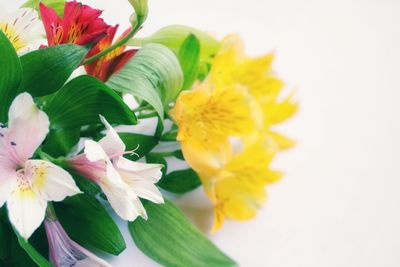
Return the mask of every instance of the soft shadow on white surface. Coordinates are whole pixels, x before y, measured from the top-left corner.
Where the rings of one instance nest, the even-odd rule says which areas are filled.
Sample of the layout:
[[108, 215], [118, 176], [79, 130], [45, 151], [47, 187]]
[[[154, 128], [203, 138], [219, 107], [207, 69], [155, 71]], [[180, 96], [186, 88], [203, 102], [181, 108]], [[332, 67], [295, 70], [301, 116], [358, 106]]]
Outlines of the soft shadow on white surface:
[[[331, 267], [376, 266], [395, 267], [400, 266], [400, 198], [399, 143], [400, 129], [400, 70], [400, 2], [396, 0], [334, 0], [330, 1], [262, 0], [211, 0], [193, 1], [171, 0], [150, 0], [150, 16], [141, 35], [149, 34], [164, 26], [177, 23], [186, 24], [207, 30], [219, 37], [231, 32], [239, 32], [246, 41], [249, 53], [255, 55], [274, 50], [276, 54], [275, 68], [278, 74], [287, 81], [289, 86], [297, 89], [301, 110], [295, 118], [281, 127], [282, 131], [298, 140], [298, 146], [293, 150], [280, 156], [275, 162], [276, 167], [287, 173], [283, 181], [268, 188], [269, 201], [254, 220], [243, 223], [229, 222], [211, 239], [244, 267]], [[108, 22], [121, 24], [127, 28], [131, 8], [125, 0], [88, 0], [84, 2], [105, 10], [104, 14]], [[126, 231], [128, 249], [120, 257], [112, 260], [113, 266], [157, 266], [136, 249]], [[1, 4], [10, 7], [22, 2], [0, 0]], [[202, 225], [206, 225], [207, 215], [202, 216]]]

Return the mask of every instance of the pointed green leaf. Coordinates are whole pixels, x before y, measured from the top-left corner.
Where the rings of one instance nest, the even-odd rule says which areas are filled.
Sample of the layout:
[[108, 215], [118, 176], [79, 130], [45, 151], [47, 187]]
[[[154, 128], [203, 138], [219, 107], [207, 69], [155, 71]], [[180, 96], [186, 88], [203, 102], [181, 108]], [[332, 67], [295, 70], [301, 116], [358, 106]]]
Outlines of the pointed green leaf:
[[183, 43], [190, 34], [193, 34], [199, 39], [201, 48], [201, 53], [200, 60], [206, 62], [211, 63], [221, 44], [214, 38], [208, 34], [204, 32], [197, 29], [186, 26], [180, 25], [173, 25], [162, 28], [158, 31], [149, 37], [143, 38], [134, 38], [129, 41], [128, 44], [134, 46], [142, 46], [149, 43], [157, 43], [162, 44], [173, 50], [177, 54]]
[[169, 103], [175, 100], [181, 89], [183, 84], [183, 74], [178, 59], [169, 49], [162, 45], [158, 44], [148, 44], [138, 51], [136, 55], [117, 73], [108, 80], [107, 85], [118, 92], [129, 93], [149, 103], [157, 112], [162, 119], [164, 112], [164, 107], [168, 107]]
[[192, 191], [201, 185], [201, 182], [196, 172], [191, 169], [184, 170], [180, 170], [172, 172], [168, 174], [159, 181], [157, 185], [167, 191], [178, 194], [181, 194]]
[[44, 108], [50, 119], [52, 129], [57, 129], [62, 128], [66, 129], [77, 128], [81, 126], [88, 125], [100, 122], [99, 118], [99, 114], [103, 115], [110, 123], [121, 124], [135, 124], [137, 121], [135, 115], [123, 101], [120, 96], [100, 81], [90, 76], [83, 75], [72, 80], [68, 83], [52, 97], [48, 101]]
[[144, 203], [148, 216], [148, 221], [141, 218], [129, 223], [129, 230], [136, 245], [148, 256], [157, 262], [165, 266], [182, 267], [192, 266], [195, 267], [221, 267], [236, 266], [235, 262], [222, 252], [209, 240], [185, 218], [181, 212], [174, 204], [167, 200], [165, 204], [161, 205], [148, 202]]
[[65, 201], [54, 203], [54, 205], [58, 218], [68, 234], [74, 241], [86, 247], [96, 249], [115, 255], [120, 254], [126, 247], [123, 237], [118, 227], [105, 209], [96, 198], [83, 194], [68, 198]]
[[183, 90], [190, 89], [192, 85], [195, 81], [197, 77], [199, 72], [200, 60], [200, 43], [194, 34], [190, 34], [185, 40], [180, 48], [178, 57], [184, 74], [184, 79]]
[[8, 110], [11, 103], [17, 93], [17, 90], [21, 82], [22, 78], [22, 69], [20, 61], [15, 50], [13, 46], [1, 30], [0, 33], [0, 96], [0, 122], [5, 122], [7, 119]]
[[38, 266], [43, 267], [52, 267], [48, 260], [45, 259], [32, 245], [22, 237], [19, 234], [15, 229], [14, 231], [17, 237], [19, 245], [20, 245], [31, 258]]
[[41, 49], [28, 53], [20, 58], [23, 70], [23, 80], [20, 86], [20, 92], [28, 92], [34, 96], [42, 96], [51, 94], [61, 88], [86, 55], [87, 51], [84, 47], [72, 44], [54, 46]]
[[64, 8], [65, 0], [27, 0], [21, 7], [32, 8], [38, 11], [39, 11], [39, 3], [41, 2], [50, 7], [56, 10], [57, 14], [61, 16], [63, 13], [64, 12]]

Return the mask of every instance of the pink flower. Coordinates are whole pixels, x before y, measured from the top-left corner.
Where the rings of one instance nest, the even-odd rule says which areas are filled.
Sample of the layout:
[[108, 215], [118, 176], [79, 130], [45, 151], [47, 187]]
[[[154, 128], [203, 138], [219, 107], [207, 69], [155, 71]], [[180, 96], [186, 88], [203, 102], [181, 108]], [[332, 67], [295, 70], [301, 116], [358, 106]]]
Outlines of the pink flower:
[[107, 130], [107, 135], [98, 142], [90, 140], [86, 141], [84, 153], [77, 156], [69, 160], [69, 163], [74, 170], [83, 176], [97, 183], [108, 198], [109, 203], [118, 215], [125, 220], [132, 221], [141, 216], [147, 220], [147, 214], [139, 198], [143, 198], [151, 201], [155, 203], [164, 203], [162, 195], [154, 183], [158, 182], [162, 175], [161, 171], [162, 165], [156, 164], [148, 164], [131, 161], [123, 157], [124, 154], [133, 152], [125, 152], [125, 145], [116, 132], [106, 120], [101, 115], [101, 119]]
[[7, 201], [8, 214], [10, 221], [24, 238], [28, 239], [43, 221], [48, 201], [61, 201], [66, 197], [81, 193], [70, 174], [61, 168], [48, 161], [30, 159], [36, 150], [44, 140], [49, 130], [49, 120], [46, 114], [37, 108], [33, 101], [32, 97], [27, 93], [23, 93], [16, 97], [11, 106], [9, 112], [8, 128], [3, 124], [0, 125], [0, 208]]
[[[125, 51], [126, 46], [120, 46], [109, 53], [105, 55], [99, 59], [89, 64], [85, 65], [85, 68], [88, 74], [94, 76], [102, 81], [107, 81], [111, 75], [117, 73], [136, 53], [138, 51], [133, 49]], [[110, 47], [113, 43], [114, 38], [119, 25], [113, 27], [109, 27], [107, 34], [107, 36], [100, 40], [88, 53], [87, 57], [90, 57], [99, 53]], [[121, 39], [129, 33], [130, 29], [126, 30], [119, 39]]]
[[58, 220], [45, 219], [45, 228], [48, 240], [49, 246], [49, 254], [51, 263], [56, 267], [72, 266], [83, 267], [111, 267], [111, 265], [106, 262], [95, 255], [78, 244], [71, 240], [61, 225]]
[[58, 17], [57, 13], [53, 9], [46, 6], [42, 3], [40, 3], [40, 11], [42, 19], [44, 25], [49, 46], [67, 43], [72, 43], [80, 45], [84, 45], [96, 42], [106, 35], [109, 26], [101, 19], [98, 17], [101, 15], [102, 11], [90, 7], [74, 1], [65, 2], [65, 6], [63, 18]]

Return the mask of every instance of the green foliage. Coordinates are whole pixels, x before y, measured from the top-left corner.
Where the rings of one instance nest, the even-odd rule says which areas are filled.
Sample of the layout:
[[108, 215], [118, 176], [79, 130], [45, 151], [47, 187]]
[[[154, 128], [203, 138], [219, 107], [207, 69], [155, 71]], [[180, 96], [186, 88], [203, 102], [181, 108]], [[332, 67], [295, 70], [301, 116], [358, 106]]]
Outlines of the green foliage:
[[158, 44], [148, 44], [138, 51], [136, 55], [117, 73], [108, 80], [107, 85], [114, 90], [124, 93], [129, 93], [140, 99], [145, 101], [153, 107], [157, 112], [160, 118], [163, 118], [164, 112], [164, 107], [168, 108], [168, 104], [174, 100], [182, 89], [183, 81], [183, 74], [178, 59], [169, 49], [162, 45]]
[[178, 56], [184, 75], [184, 79], [183, 90], [190, 89], [192, 85], [195, 81], [197, 77], [199, 72], [200, 60], [200, 42], [194, 34], [189, 34], [189, 35], [182, 44], [180, 48]]
[[86, 55], [87, 51], [84, 47], [72, 44], [66, 44], [62, 45], [54, 46], [41, 49], [28, 53], [20, 58], [23, 70], [23, 79], [19, 91], [22, 92], [27, 91], [33, 96], [43, 96], [53, 93], [61, 88]]
[[10, 253], [10, 249], [9, 242], [11, 239], [11, 233], [9, 228], [7, 224], [0, 219], [0, 260], [2, 260], [4, 261], [9, 257]]
[[155, 137], [151, 136], [144, 135], [132, 133], [119, 133], [120, 138], [122, 139], [126, 146], [126, 150], [129, 151], [134, 150], [135, 154], [138, 154], [136, 155], [131, 155], [133, 156], [126, 155], [129, 159], [136, 160], [146, 155], [158, 144], [158, 140]]
[[218, 267], [237, 266], [234, 262], [222, 252], [197, 229], [195, 228], [174, 204], [167, 200], [164, 205], [159, 205], [148, 202], [144, 203], [148, 216], [147, 221], [141, 218], [129, 223], [129, 230], [136, 245], [148, 256], [159, 263], [165, 266], [184, 267], [190, 266], [195, 267]]
[[86, 247], [93, 248], [115, 255], [120, 254], [126, 247], [122, 234], [115, 223], [101, 203], [96, 198], [82, 194], [68, 198], [64, 201], [60, 203], [54, 203], [57, 215], [61, 223], [70, 237], [76, 242]]
[[52, 129], [56, 129], [60, 128], [67, 129], [73, 129], [81, 126], [100, 123], [99, 114], [103, 115], [110, 123], [125, 124], [135, 124], [137, 120], [134, 114], [123, 101], [121, 97], [101, 82], [93, 77], [84, 75], [76, 78], [69, 82], [52, 97], [48, 101], [47, 105], [45, 105], [44, 110], [48, 115], [50, 119]]
[[42, 150], [54, 157], [64, 156], [69, 153], [74, 146], [79, 142], [80, 138], [80, 128], [72, 128], [70, 129], [61, 129], [51, 130], [47, 136], [45, 143], [42, 146]]
[[17, 91], [22, 79], [22, 69], [20, 61], [13, 46], [1, 30], [0, 32], [0, 93], [0, 122], [5, 122], [7, 119], [8, 110], [10, 106], [12, 101], [16, 95]]
[[193, 190], [200, 186], [201, 182], [196, 172], [191, 169], [184, 170], [180, 170], [172, 172], [168, 174], [159, 181], [157, 185], [167, 191], [178, 194], [182, 194]]
[[201, 51], [200, 56], [200, 61], [208, 63], [211, 63], [221, 44], [214, 38], [208, 34], [204, 32], [197, 29], [186, 26], [180, 25], [172, 25], [163, 28], [158, 31], [149, 37], [143, 38], [137, 38], [131, 39], [127, 44], [137, 46], [142, 46], [151, 43], [158, 43], [164, 45], [173, 50], [177, 54], [182, 45], [189, 35], [192, 34], [196, 36], [200, 42]]
[[75, 181], [80, 190], [87, 194], [91, 196], [95, 196], [99, 193], [101, 192], [101, 188], [94, 182], [90, 180], [75, 173], [71, 170], [69, 170]]
[[28, 0], [21, 6], [23, 7], [32, 8], [38, 11], [39, 11], [39, 3], [41, 2], [50, 7], [56, 10], [57, 14], [60, 16], [63, 14], [64, 10], [64, 5], [66, 0]]
[[14, 231], [17, 237], [19, 245], [21, 246], [30, 257], [38, 266], [43, 267], [52, 267], [48, 260], [45, 259], [32, 245], [22, 237], [19, 234], [15, 229]]

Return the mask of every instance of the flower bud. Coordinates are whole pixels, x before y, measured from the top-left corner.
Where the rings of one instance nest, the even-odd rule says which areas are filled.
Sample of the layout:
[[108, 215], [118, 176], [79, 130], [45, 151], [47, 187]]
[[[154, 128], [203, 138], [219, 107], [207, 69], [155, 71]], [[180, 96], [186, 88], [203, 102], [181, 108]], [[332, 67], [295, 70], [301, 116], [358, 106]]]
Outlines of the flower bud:
[[130, 4], [133, 6], [137, 17], [142, 17], [140, 18], [144, 21], [147, 17], [148, 13], [148, 0], [129, 0]]
[[45, 220], [45, 228], [49, 244], [49, 254], [51, 262], [55, 267], [74, 266], [82, 266], [111, 267], [111, 265], [79, 245], [70, 239], [61, 225], [57, 219], [53, 218], [49, 218]]

